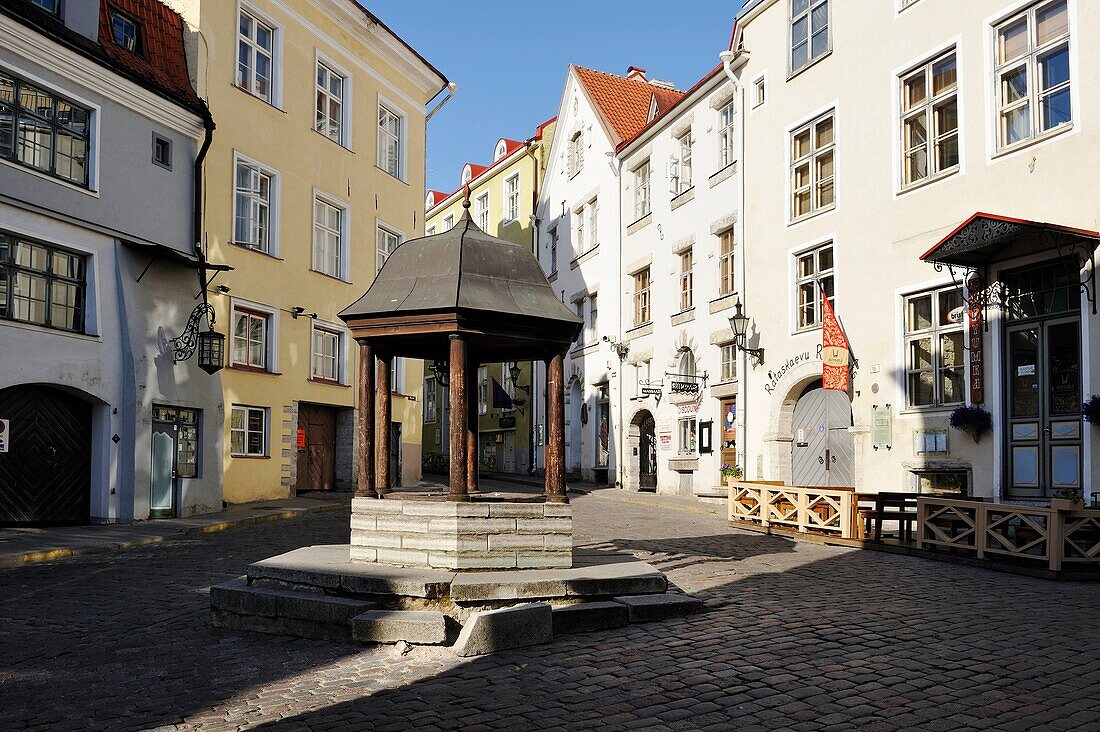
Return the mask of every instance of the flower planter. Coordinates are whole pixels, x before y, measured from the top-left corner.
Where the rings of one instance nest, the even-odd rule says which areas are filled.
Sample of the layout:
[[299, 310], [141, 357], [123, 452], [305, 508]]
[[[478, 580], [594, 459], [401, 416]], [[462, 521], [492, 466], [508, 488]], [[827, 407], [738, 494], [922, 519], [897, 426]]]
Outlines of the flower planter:
[[1084, 500], [1079, 499], [1052, 498], [1050, 504], [1050, 508], [1058, 511], [1069, 512], [1083, 510], [1085, 506]]

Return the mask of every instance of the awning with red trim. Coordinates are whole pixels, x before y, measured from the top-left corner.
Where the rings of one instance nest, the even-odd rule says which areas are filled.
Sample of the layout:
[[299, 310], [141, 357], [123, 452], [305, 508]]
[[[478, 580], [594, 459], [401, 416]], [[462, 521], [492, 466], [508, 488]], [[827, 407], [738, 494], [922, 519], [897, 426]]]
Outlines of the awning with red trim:
[[1100, 232], [977, 212], [920, 257], [923, 262], [970, 267], [980, 267], [994, 263], [1028, 255], [1071, 247], [1085, 243], [1094, 248], [1100, 241]]

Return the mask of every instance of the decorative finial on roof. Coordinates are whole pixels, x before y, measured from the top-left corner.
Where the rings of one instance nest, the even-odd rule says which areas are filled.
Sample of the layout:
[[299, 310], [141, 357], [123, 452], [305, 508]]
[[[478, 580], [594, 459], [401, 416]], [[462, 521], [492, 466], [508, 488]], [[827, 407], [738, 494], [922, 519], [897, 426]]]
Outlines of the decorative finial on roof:
[[470, 197], [470, 187], [468, 183], [463, 186], [463, 202], [462, 204], [463, 208], [468, 210], [471, 206]]

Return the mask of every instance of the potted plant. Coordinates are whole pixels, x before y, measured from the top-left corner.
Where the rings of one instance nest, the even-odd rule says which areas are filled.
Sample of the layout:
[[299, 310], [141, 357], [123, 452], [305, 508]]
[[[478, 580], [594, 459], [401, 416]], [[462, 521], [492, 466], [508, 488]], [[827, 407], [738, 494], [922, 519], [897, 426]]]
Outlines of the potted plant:
[[951, 428], [965, 432], [973, 438], [975, 443], [979, 443], [982, 436], [992, 429], [992, 415], [982, 407], [962, 405], [952, 411], [949, 422]]
[[1095, 426], [1100, 426], [1100, 395], [1091, 395], [1082, 405], [1082, 413], [1085, 420], [1089, 423]]
[[1076, 511], [1084, 508], [1084, 502], [1082, 493], [1079, 490], [1067, 488], [1056, 491], [1052, 497], [1050, 507], [1055, 510], [1060, 511]]
[[743, 475], [742, 470], [736, 466], [732, 466], [727, 463], [723, 463], [720, 470], [727, 486], [731, 486], [736, 481], [741, 479]]

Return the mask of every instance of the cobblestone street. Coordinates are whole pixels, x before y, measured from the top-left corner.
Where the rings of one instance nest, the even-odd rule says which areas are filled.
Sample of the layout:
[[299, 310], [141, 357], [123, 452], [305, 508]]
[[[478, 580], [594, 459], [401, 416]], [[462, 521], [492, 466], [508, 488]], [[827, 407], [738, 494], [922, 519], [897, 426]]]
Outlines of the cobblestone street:
[[0, 571], [0, 730], [33, 727], [56, 729], [228, 729], [269, 726], [280, 729], [640, 729], [793, 729], [797, 730], [1098, 729], [1100, 723], [1100, 586], [1039, 580], [890, 555], [807, 544], [731, 530], [719, 517], [639, 504], [599, 493], [575, 499], [576, 545], [609, 546], [636, 552], [669, 574], [670, 581], [706, 600], [707, 612], [683, 619], [560, 638], [548, 645], [465, 661], [439, 649], [416, 648], [402, 657], [392, 647], [368, 648], [212, 629], [208, 623], [208, 587], [241, 574], [247, 563], [307, 544], [347, 542], [347, 512], [322, 513], [124, 551]]

